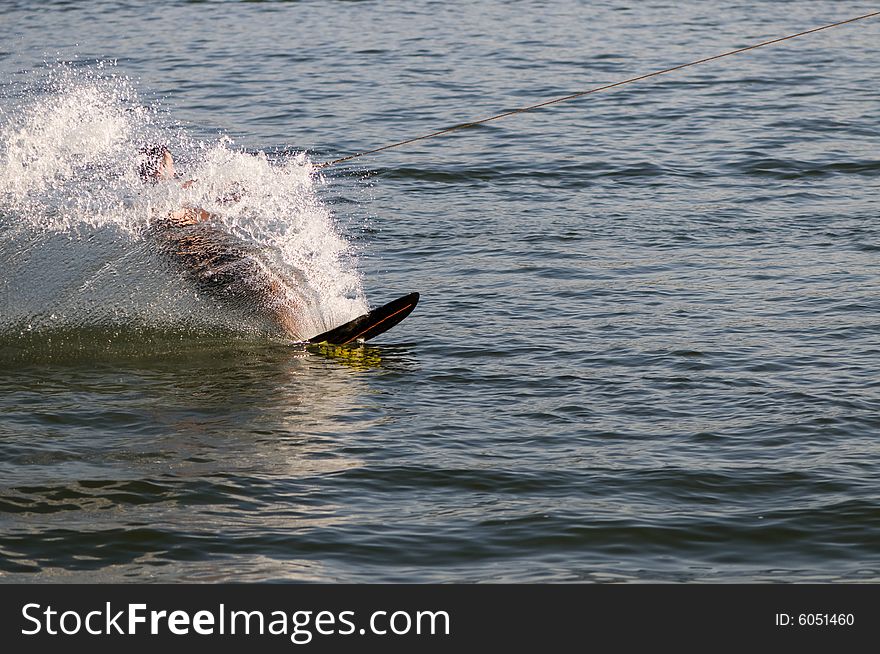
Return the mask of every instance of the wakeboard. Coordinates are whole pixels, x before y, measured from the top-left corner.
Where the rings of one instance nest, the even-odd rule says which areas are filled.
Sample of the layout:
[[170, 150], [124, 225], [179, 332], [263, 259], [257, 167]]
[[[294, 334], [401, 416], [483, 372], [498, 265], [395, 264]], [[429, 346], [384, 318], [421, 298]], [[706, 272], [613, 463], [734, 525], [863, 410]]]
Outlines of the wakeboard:
[[399, 323], [413, 311], [420, 297], [419, 293], [414, 292], [392, 301], [333, 329], [308, 339], [308, 343], [327, 343], [335, 345], [341, 345], [359, 341], [366, 341], [387, 331]]

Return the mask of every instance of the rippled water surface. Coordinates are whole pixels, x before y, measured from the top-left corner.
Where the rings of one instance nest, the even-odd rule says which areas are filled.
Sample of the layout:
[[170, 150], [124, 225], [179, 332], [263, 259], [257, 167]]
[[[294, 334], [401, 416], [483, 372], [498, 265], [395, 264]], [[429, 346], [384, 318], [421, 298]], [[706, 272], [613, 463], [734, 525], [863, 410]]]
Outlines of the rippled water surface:
[[[0, 12], [0, 506], [0, 579], [44, 581], [880, 581], [880, 90], [880, 19], [870, 20], [321, 170], [310, 165], [491, 114], [875, 10], [868, 2], [564, 2], [3, 3]], [[226, 226], [297, 283], [307, 332], [333, 325], [406, 292], [421, 291], [421, 304], [403, 324], [361, 348], [332, 348], [292, 344], [249, 315], [228, 310], [155, 261], [144, 227], [150, 213], [183, 203], [212, 204]], [[158, 139], [173, 145], [182, 172], [201, 181], [194, 189], [139, 189], [134, 166], [138, 143]], [[225, 205], [215, 198], [230, 187], [244, 189], [244, 200]]]

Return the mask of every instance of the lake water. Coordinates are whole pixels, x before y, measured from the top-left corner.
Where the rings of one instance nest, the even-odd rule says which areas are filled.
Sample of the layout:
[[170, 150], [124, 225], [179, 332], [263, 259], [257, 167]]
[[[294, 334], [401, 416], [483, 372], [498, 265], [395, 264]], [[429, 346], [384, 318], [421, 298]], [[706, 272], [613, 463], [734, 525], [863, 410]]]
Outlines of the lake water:
[[[318, 171], [309, 165], [495, 113], [872, 11], [870, 2], [433, 2], [4, 2], [0, 8], [0, 522], [0, 581], [190, 581], [623, 582], [880, 581], [880, 58], [880, 19], [872, 19]], [[226, 227], [300, 282], [305, 330], [315, 334], [411, 290], [423, 295], [407, 321], [360, 348], [305, 347], [281, 338], [260, 321], [204, 296], [158, 262], [143, 231], [151, 212], [188, 202], [210, 204], [230, 185], [243, 191], [242, 202], [218, 208]], [[168, 142], [194, 187], [139, 188], [134, 170], [139, 143]]]

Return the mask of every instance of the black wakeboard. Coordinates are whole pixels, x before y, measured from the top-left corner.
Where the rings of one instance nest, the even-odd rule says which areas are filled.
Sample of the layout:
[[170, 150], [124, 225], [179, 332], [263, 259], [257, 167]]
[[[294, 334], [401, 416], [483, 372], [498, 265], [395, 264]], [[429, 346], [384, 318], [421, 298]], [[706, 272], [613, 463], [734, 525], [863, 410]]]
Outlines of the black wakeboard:
[[308, 339], [308, 343], [327, 343], [335, 345], [341, 345], [359, 341], [365, 341], [383, 333], [398, 324], [412, 312], [420, 298], [419, 293], [414, 292], [392, 301], [388, 303], [333, 329]]

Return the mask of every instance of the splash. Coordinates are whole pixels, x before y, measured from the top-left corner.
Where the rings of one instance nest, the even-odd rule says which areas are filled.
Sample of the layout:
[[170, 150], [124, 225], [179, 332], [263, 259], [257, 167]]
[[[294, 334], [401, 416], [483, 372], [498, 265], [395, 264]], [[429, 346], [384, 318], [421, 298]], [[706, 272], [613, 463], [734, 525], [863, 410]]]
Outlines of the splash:
[[[156, 219], [184, 206], [199, 207], [212, 214], [212, 224], [258, 255], [262, 265], [286, 281], [298, 309], [297, 330], [284, 336], [302, 340], [347, 321], [368, 309], [352, 248], [336, 229], [331, 213], [319, 198], [316, 172], [303, 154], [269, 156], [236, 151], [228, 137], [209, 142], [191, 138], [158, 107], [144, 105], [139, 99], [135, 83], [106, 66], [78, 67], [56, 64], [31, 73], [27, 84], [3, 101], [0, 116], [0, 269], [0, 339], [27, 334], [31, 341], [41, 333], [91, 330], [119, 332], [170, 330], [264, 338], [281, 336], [278, 327], [258, 312], [230, 306], [200, 289], [163, 259], [149, 233]], [[146, 185], [137, 173], [141, 146], [162, 143], [174, 153], [176, 170], [196, 182], [186, 188], [178, 180]]]

